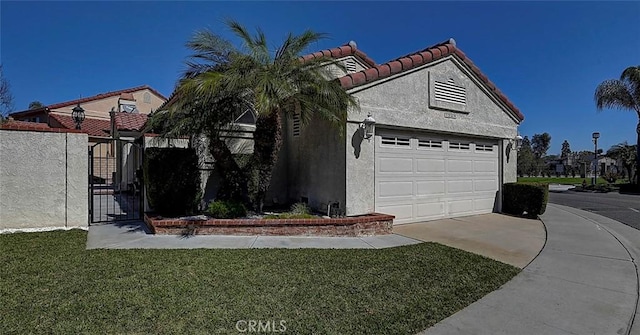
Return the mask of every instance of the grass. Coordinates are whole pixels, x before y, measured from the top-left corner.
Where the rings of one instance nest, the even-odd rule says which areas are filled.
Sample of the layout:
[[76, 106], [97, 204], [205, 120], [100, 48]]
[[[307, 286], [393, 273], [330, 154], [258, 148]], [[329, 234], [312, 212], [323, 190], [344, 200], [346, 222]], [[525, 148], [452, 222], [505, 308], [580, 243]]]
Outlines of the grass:
[[230, 250], [226, 249], [162, 250], [85, 250], [86, 231], [57, 231], [44, 233], [21, 233], [0, 235], [0, 328], [3, 334], [45, 333], [50, 334], [112, 333], [125, 334], [237, 334], [236, 323], [240, 320], [284, 321], [288, 334], [412, 334], [427, 328], [497, 288], [519, 272], [517, 268], [463, 251], [432, 243], [378, 250], [262, 249]]

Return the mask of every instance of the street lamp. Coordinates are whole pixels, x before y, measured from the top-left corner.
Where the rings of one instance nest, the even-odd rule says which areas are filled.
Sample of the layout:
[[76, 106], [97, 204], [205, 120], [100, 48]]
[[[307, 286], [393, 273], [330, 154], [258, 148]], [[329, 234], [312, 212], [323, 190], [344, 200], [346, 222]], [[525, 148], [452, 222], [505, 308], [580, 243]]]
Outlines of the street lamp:
[[72, 109], [72, 118], [76, 125], [75, 129], [80, 130], [81, 128], [81, 123], [84, 121], [85, 117], [85, 112], [83, 108], [81, 107], [79, 103], [78, 102], [77, 106]]
[[592, 138], [595, 146], [594, 151], [594, 172], [593, 185], [595, 186], [597, 183], [598, 160], [597, 155], [597, 146], [598, 138], [600, 137], [600, 133], [599, 132], [595, 132], [592, 134]]

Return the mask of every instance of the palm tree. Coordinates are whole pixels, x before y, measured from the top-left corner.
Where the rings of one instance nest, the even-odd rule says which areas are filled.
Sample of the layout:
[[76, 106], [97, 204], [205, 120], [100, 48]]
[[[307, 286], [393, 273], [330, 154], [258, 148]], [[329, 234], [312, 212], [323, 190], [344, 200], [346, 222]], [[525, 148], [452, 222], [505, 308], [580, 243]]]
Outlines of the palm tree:
[[598, 110], [606, 108], [614, 108], [626, 110], [631, 110], [636, 112], [638, 117], [638, 124], [636, 128], [637, 135], [636, 156], [636, 183], [640, 185], [640, 66], [632, 66], [625, 69], [622, 73], [619, 80], [616, 79], [603, 81], [596, 89], [594, 96]]
[[636, 152], [637, 150], [635, 145], [629, 145], [625, 140], [625, 142], [617, 144], [613, 146], [606, 152], [606, 156], [610, 157], [616, 160], [621, 163], [626, 171], [629, 178], [631, 181], [632, 175], [632, 171], [637, 158], [636, 156], [637, 154]]
[[[289, 34], [281, 46], [273, 52], [269, 49], [265, 35], [259, 29], [253, 37], [243, 26], [234, 21], [228, 21], [227, 25], [243, 44], [239, 49], [221, 37], [209, 31], [196, 33], [187, 46], [196, 52], [187, 63], [188, 67], [168, 106], [170, 118], [177, 117], [177, 121], [172, 121], [174, 132], [201, 133], [205, 130], [213, 146], [224, 146], [216, 131], [227, 130], [234, 116], [250, 107], [257, 115], [252, 158], [235, 183], [247, 183], [246, 189], [253, 195], [252, 200], [255, 210], [262, 211], [264, 197], [270, 185], [271, 177], [283, 140], [282, 135], [283, 119], [294, 113], [299, 115], [304, 125], [315, 115], [338, 127], [343, 132], [348, 108], [357, 107], [355, 99], [342, 89], [339, 83], [331, 79], [331, 72], [326, 65], [331, 59], [317, 58], [303, 62], [301, 55], [313, 43], [325, 37], [325, 35], [308, 30], [297, 36]], [[240, 167], [234, 166], [229, 149], [217, 148], [218, 155], [230, 170], [239, 171]]]

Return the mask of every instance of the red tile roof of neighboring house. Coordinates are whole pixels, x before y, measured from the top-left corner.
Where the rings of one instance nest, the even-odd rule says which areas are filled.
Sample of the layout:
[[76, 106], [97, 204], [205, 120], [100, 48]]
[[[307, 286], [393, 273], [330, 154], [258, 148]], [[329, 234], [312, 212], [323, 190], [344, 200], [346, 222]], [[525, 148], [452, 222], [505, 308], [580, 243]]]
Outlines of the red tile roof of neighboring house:
[[333, 58], [339, 58], [349, 56], [353, 56], [362, 61], [371, 67], [377, 66], [376, 65], [375, 61], [368, 56], [363, 52], [358, 49], [355, 42], [352, 41], [342, 46], [330, 49], [323, 50], [306, 55], [301, 57], [303, 60], [307, 60], [311, 59], [324, 57]]
[[120, 99], [132, 101], [135, 101], [133, 94], [134, 93], [128, 92], [124, 92], [120, 94]]
[[454, 56], [466, 64], [491, 92], [511, 110], [520, 121], [524, 121], [524, 116], [520, 111], [481, 71], [461, 50], [456, 47], [455, 40], [451, 39], [419, 51], [373, 67], [369, 69], [346, 75], [338, 79], [343, 88], [349, 89], [383, 79], [419, 66], [423, 65], [450, 55]]
[[[18, 112], [12, 113], [9, 115], [24, 114], [30, 113], [36, 111], [56, 109], [73, 105], [75, 105], [97, 100], [115, 96], [119, 96], [123, 94], [131, 93], [142, 90], [147, 89], [160, 97], [164, 100], [166, 100], [166, 97], [154, 89], [147, 85], [144, 85], [136, 87], [110, 92], [102, 93], [94, 96], [63, 102], [50, 105], [40, 108], [32, 110], [26, 110]], [[133, 98], [132, 94], [130, 98]]]
[[114, 115], [114, 119], [115, 125], [117, 130], [134, 131], [141, 131], [144, 127], [148, 118], [146, 114], [133, 113], [128, 113], [116, 112]]
[[[103, 137], [107, 137], [110, 132], [111, 124], [110, 120], [92, 118], [88, 117], [81, 123], [81, 131], [86, 133], [92, 136]], [[51, 113], [49, 115], [50, 119], [57, 121], [60, 125], [62, 127], [69, 129], [75, 129], [75, 123], [72, 117], [68, 115], [64, 115]]]
[[32, 122], [27, 121], [11, 120], [11, 119], [1, 124], [2, 128], [11, 129], [29, 128], [36, 129], [48, 129], [50, 128], [48, 124], [44, 123]]

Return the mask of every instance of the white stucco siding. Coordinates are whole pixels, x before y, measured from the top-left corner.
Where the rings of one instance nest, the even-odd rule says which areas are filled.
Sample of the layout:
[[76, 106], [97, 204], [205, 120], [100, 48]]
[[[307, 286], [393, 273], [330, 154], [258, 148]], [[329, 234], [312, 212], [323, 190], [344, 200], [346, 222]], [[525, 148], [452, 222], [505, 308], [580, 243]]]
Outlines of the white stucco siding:
[[88, 156], [87, 147], [88, 139], [87, 134], [20, 131], [0, 130], [0, 231], [49, 229], [60, 228], [86, 228], [88, 224]]

